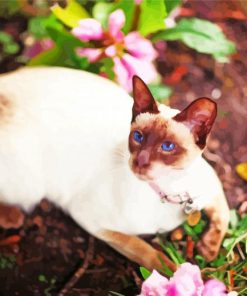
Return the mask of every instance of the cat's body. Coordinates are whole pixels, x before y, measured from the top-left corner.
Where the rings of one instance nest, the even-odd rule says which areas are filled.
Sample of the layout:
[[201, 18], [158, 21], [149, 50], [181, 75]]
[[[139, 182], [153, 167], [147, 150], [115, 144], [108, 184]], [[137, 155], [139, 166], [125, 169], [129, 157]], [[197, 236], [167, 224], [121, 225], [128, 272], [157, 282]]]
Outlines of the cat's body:
[[[147, 182], [137, 178], [128, 164], [130, 154], [128, 148], [128, 139], [130, 128], [133, 100], [122, 90], [111, 82], [86, 72], [57, 68], [35, 68], [33, 69], [23, 69], [16, 72], [0, 76], [0, 201], [21, 206], [27, 210], [35, 205], [41, 198], [46, 197], [68, 212], [78, 224], [94, 235], [107, 241], [122, 253], [142, 264], [141, 261], [128, 254], [102, 233], [106, 231], [134, 235], [172, 230], [184, 221], [185, 215], [181, 204], [161, 203], [160, 198]], [[159, 186], [166, 194], [179, 194], [185, 192], [196, 198], [198, 208], [215, 208], [216, 196], [224, 196], [220, 183], [213, 170], [199, 155], [185, 169], [169, 170], [156, 181]], [[180, 112], [161, 105], [159, 109], [163, 118], [169, 120]]]

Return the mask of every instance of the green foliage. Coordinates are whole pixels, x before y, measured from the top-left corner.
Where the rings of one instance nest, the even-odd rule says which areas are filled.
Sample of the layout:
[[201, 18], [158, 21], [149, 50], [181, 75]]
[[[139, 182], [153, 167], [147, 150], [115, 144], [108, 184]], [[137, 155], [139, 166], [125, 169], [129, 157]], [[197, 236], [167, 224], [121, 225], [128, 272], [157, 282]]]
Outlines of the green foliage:
[[151, 272], [147, 269], [144, 267], [140, 267], [140, 272], [144, 280], [146, 280], [151, 274]]
[[156, 32], [160, 30], [164, 30], [165, 29], [165, 25], [164, 20], [167, 15], [166, 8], [163, 0], [143, 0], [141, 4], [141, 13], [139, 22], [138, 26], [138, 30], [143, 36], [147, 36], [148, 34]]
[[[132, 24], [134, 16], [135, 7], [135, 3], [134, 0], [130, 0], [126, 1], [127, 0], [122, 0], [118, 2], [114, 10], [117, 9], [122, 9], [124, 12], [126, 20], [123, 30], [124, 33], [128, 33], [130, 31]], [[157, 1], [159, 0], [155, 0]]]
[[[118, 9], [123, 10], [126, 20], [122, 31], [126, 34], [132, 31], [137, 31], [142, 35], [146, 37], [152, 35], [151, 41], [164, 40], [179, 40], [183, 42], [188, 46], [200, 52], [210, 54], [218, 60], [224, 62], [228, 60], [229, 55], [235, 52], [235, 45], [226, 38], [218, 26], [208, 21], [195, 18], [186, 19], [186, 18], [181, 19], [174, 28], [165, 29], [165, 18], [177, 7], [182, 4], [182, 0], [143, 0], [140, 4], [136, 4], [134, 0], [112, 0], [114, 1], [101, 0], [93, 2], [89, 2], [85, 0], [68, 0], [65, 9], [57, 4], [51, 7], [51, 14], [47, 16], [42, 16], [30, 17], [28, 25], [28, 31], [36, 40], [51, 39], [54, 43], [54, 47], [39, 54], [30, 60], [27, 64], [33, 66], [40, 65], [61, 66], [79, 69], [83, 69], [97, 74], [104, 73], [110, 79], [114, 80], [115, 78], [113, 59], [108, 57], [104, 56], [104, 51], [107, 46], [112, 45], [120, 46], [117, 51], [121, 60], [121, 54], [128, 52], [124, 44], [120, 44], [113, 40], [106, 34], [107, 42], [103, 40], [97, 41], [92, 40], [87, 43], [81, 41], [71, 33], [71, 28], [77, 27], [80, 19], [92, 17], [96, 19], [102, 24], [103, 28], [107, 31], [109, 15]], [[3, 45], [2, 47], [3, 55], [16, 54], [20, 47], [5, 33], [0, 33], [0, 41]], [[157, 84], [150, 84], [150, 89], [157, 101], [161, 102], [167, 99], [171, 95], [172, 91], [168, 86]], [[85, 57], [78, 56], [77, 49], [82, 47], [89, 48], [102, 48], [102, 54], [99, 61], [91, 62]], [[197, 225], [194, 229], [185, 224], [185, 231], [195, 237], [202, 232], [203, 225]], [[12, 4], [8, 3], [5, 5], [7, 10], [22, 12], [20, 7], [17, 5], [18, 1], [13, 0]], [[48, 2], [45, 1], [35, 6], [37, 8], [48, 8]]]
[[11, 16], [18, 12], [20, 9], [21, 5], [19, 0], [11, 0], [9, 1], [0, 1], [0, 16], [5, 17]]
[[106, 28], [108, 23], [108, 17], [110, 13], [114, 10], [115, 6], [115, 4], [113, 3], [109, 3], [99, 2], [94, 5], [92, 12], [93, 18], [94, 18], [100, 22], [102, 24], [103, 28]]
[[220, 27], [208, 21], [196, 18], [182, 18], [174, 28], [168, 29], [157, 34], [153, 37], [153, 41], [162, 40], [179, 40], [183, 41], [186, 45], [202, 53], [212, 54], [214, 58], [219, 61], [224, 62], [228, 60], [228, 56], [236, 51], [234, 43], [228, 40], [227, 40]]
[[63, 28], [63, 25], [56, 19], [55, 15], [51, 15], [47, 17], [41, 16], [34, 17], [29, 20], [28, 27], [28, 31], [32, 34], [33, 34], [36, 39], [39, 39], [46, 38], [50, 37], [48, 32], [47, 31], [47, 27], [57, 28], [55, 29], [60, 30], [64, 29]]
[[47, 278], [44, 274], [40, 274], [38, 277], [38, 281], [41, 283], [46, 284], [46, 287], [48, 284], [48, 287], [44, 289], [44, 295], [47, 296], [52, 296], [51, 290], [54, 289], [56, 282], [57, 281], [55, 277], [54, 277], [49, 280]]
[[11, 255], [6, 255], [0, 254], [0, 269], [9, 269], [13, 268], [13, 267], [15, 264], [16, 260], [15, 256]]
[[151, 92], [155, 99], [159, 102], [161, 102], [169, 98], [172, 92], [172, 89], [169, 87], [165, 85], [151, 85], [153, 84], [149, 85], [149, 88]]
[[165, 2], [167, 13], [168, 15], [171, 12], [177, 7], [182, 4], [182, 0], [165, 0]]
[[3, 52], [3, 54], [7, 55], [11, 55], [16, 54], [19, 50], [19, 45], [15, 42], [14, 41], [12, 36], [4, 32], [0, 32], [0, 44], [2, 44]]
[[112, 291], [111, 290], [108, 294], [108, 296], [125, 296], [125, 295]]
[[57, 4], [52, 7], [51, 9], [53, 13], [56, 17], [58, 19], [67, 26], [71, 28], [78, 26], [79, 19], [88, 18], [90, 17], [86, 10], [78, 3], [74, 0], [69, 0], [67, 5], [66, 8], [62, 8], [58, 5]]

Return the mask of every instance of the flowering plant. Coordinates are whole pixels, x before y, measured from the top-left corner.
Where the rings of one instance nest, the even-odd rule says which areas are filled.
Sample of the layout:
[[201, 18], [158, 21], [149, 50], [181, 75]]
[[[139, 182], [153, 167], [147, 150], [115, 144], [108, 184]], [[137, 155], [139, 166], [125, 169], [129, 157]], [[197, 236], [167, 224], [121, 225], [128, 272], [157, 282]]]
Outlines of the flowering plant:
[[29, 65], [49, 65], [62, 66], [85, 70], [96, 73], [115, 81], [129, 92], [131, 91], [131, 79], [134, 74], [141, 76], [150, 86], [151, 91], [158, 100], [168, 97], [172, 91], [167, 87], [160, 85], [160, 78], [154, 64], [157, 55], [155, 44], [160, 40], [180, 40], [188, 46], [193, 48], [200, 52], [211, 54], [219, 61], [226, 61], [229, 55], [236, 51], [233, 43], [227, 40], [219, 27], [205, 20], [194, 18], [181, 18], [177, 24], [174, 17], [179, 16], [181, 1], [155, 0], [123, 0], [112, 2], [103, 1], [94, 3], [89, 1], [83, 6], [74, 0], [67, 0], [68, 4], [64, 9], [57, 4], [51, 8], [50, 16], [32, 18], [29, 23], [29, 31], [33, 38], [26, 51], [26, 56], [29, 60]]
[[201, 273], [199, 267], [195, 265], [188, 263], [183, 263], [179, 268], [169, 280], [154, 270], [150, 276], [143, 283], [140, 296], [205, 296], [234, 296], [238, 294], [234, 291], [227, 294], [225, 285], [217, 279], [213, 279], [209, 280], [204, 283], [201, 277]]

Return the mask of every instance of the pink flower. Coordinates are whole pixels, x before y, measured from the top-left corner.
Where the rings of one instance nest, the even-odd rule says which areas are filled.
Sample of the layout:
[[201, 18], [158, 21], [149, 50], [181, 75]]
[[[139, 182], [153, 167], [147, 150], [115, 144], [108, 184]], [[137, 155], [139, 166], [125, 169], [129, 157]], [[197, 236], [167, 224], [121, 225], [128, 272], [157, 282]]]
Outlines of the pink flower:
[[237, 293], [233, 291], [227, 294], [225, 285], [221, 282], [215, 279], [211, 279], [204, 284], [201, 277], [201, 273], [199, 267], [195, 265], [188, 263], [183, 263], [180, 267], [169, 280], [154, 270], [150, 276], [143, 283], [140, 296], [237, 296]]
[[101, 25], [97, 20], [91, 19], [84, 19], [79, 22], [79, 26], [73, 29], [72, 32], [76, 37], [85, 42], [91, 42], [93, 47], [89, 48], [81, 48], [77, 49], [77, 54], [80, 56], [84, 56], [88, 58], [90, 62], [95, 62], [99, 61], [103, 58], [109, 57], [113, 59], [114, 65], [113, 69], [116, 75], [116, 81], [128, 91], [132, 91], [132, 77], [136, 74], [142, 77], [143, 80], [147, 83], [151, 82], [157, 78], [157, 72], [152, 62], [156, 59], [157, 54], [150, 41], [144, 38], [137, 32], [132, 32], [125, 36], [123, 32], [121, 31], [125, 23], [125, 16], [122, 10], [119, 9], [110, 14], [108, 22], [108, 30], [104, 31]]
[[204, 288], [202, 295], [203, 296], [227, 296], [226, 289], [225, 285], [221, 282], [215, 279], [211, 279], [206, 282]]
[[29, 58], [32, 58], [37, 55], [44, 51], [45, 51], [53, 47], [54, 45], [53, 41], [50, 39], [46, 38], [38, 41], [36, 41], [30, 46], [25, 49], [24, 54], [26, 56]]
[[195, 265], [193, 265], [189, 263], [183, 263], [170, 280], [168, 285], [167, 286], [167, 296], [178, 296], [182, 295], [193, 296], [201, 295], [203, 288], [203, 282], [201, 278], [201, 273], [199, 267]]
[[166, 295], [166, 290], [167, 292], [166, 286], [168, 282], [168, 279], [162, 276], [156, 271], [154, 270], [150, 276], [145, 280], [142, 286], [142, 290], [140, 295], [138, 296], [153, 296]]

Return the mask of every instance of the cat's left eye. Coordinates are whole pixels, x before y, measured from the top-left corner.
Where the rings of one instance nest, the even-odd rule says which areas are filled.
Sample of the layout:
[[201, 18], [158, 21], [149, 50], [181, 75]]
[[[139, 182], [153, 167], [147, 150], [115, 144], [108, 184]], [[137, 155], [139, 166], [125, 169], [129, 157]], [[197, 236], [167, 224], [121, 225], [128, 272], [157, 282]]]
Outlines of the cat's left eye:
[[161, 147], [163, 151], [165, 151], [169, 152], [174, 150], [175, 149], [175, 145], [174, 143], [169, 141], [164, 141], [166, 142], [162, 143]]
[[133, 136], [134, 140], [139, 143], [142, 143], [144, 139], [144, 137], [141, 132], [137, 131], [134, 131]]

